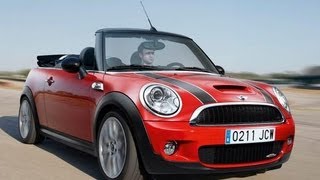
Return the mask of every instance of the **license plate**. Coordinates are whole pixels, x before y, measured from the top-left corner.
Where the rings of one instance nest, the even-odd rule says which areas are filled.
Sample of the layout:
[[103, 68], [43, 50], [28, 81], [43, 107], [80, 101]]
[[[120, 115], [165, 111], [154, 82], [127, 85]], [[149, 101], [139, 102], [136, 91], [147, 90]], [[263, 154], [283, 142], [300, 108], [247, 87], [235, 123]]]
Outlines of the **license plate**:
[[275, 134], [276, 132], [275, 128], [271, 127], [267, 127], [265, 128], [260, 128], [240, 129], [227, 129], [226, 131], [225, 144], [243, 144], [252, 143], [267, 142], [274, 141], [275, 139]]

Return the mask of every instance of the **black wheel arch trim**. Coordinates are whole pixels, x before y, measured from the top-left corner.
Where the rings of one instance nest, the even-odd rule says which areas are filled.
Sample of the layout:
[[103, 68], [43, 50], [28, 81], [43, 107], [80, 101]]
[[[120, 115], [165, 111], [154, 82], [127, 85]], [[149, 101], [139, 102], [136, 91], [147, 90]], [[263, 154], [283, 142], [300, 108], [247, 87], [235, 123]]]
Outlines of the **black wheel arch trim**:
[[19, 102], [20, 100], [20, 104], [23, 97], [24, 96], [25, 96], [29, 99], [30, 103], [32, 103], [34, 106], [35, 104], [32, 91], [31, 90], [28, 86], [24, 86], [23, 90], [20, 97], [20, 98]]
[[34, 99], [32, 91], [28, 86], [24, 86], [23, 90], [20, 97], [19, 101], [20, 105], [23, 97], [24, 96], [26, 96], [31, 104], [31, 108], [33, 112], [36, 116], [35, 118], [34, 116], [36, 130], [40, 131], [40, 126], [39, 121], [37, 109]]

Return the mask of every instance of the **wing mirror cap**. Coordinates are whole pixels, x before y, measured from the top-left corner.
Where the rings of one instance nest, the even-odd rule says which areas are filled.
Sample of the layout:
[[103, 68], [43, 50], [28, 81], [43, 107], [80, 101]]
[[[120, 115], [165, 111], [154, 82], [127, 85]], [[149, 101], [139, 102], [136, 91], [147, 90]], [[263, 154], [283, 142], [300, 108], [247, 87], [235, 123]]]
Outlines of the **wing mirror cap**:
[[80, 68], [82, 64], [79, 58], [72, 56], [68, 57], [67, 57], [61, 62], [61, 66], [64, 71], [71, 73], [78, 73], [80, 70]]
[[225, 71], [224, 68], [218, 65], [217, 64], [216, 68], [219, 74], [224, 75], [225, 75]]
[[69, 56], [71, 57], [67, 57], [62, 61], [61, 66], [64, 71], [71, 73], [79, 73], [79, 79], [83, 79], [87, 74], [87, 72], [82, 65], [82, 62], [79, 57], [73, 56]]

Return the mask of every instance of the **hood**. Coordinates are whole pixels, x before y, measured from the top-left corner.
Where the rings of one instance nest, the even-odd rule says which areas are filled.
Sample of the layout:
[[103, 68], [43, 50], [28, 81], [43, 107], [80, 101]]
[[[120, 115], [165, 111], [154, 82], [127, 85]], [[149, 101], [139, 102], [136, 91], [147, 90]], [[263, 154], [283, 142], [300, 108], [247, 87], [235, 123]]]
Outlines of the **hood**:
[[168, 84], [174, 88], [181, 88], [190, 93], [200, 101], [204, 104], [214, 103], [221, 102], [254, 102], [273, 103], [271, 95], [265, 90], [259, 87], [253, 83], [245, 82], [240, 80], [227, 77], [221, 77], [220, 75], [207, 73], [197, 72], [181, 72], [160, 71], [156, 72], [140, 72], [137, 74], [151, 78], [158, 81], [160, 83], [164, 83]]

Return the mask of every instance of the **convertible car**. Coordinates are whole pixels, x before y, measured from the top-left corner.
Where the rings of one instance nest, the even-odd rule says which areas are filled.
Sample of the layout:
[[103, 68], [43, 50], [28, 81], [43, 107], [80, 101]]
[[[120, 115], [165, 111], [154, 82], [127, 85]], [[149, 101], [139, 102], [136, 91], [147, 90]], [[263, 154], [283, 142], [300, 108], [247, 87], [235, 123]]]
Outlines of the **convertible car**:
[[97, 31], [95, 48], [91, 47], [86, 48], [79, 54], [38, 55], [38, 67], [31, 70], [26, 81], [20, 100], [19, 119], [19, 130], [22, 142], [29, 144], [39, 143], [47, 137], [61, 142], [97, 157], [101, 171], [106, 179], [143, 179], [146, 175], [163, 174], [211, 174], [253, 172], [259, 172], [279, 168], [289, 159], [293, 146], [295, 131], [294, 121], [285, 96], [278, 88], [259, 82], [235, 79], [224, 75], [224, 69], [220, 66], [215, 65], [193, 40], [185, 36], [156, 30], [130, 29], [102, 29]]

